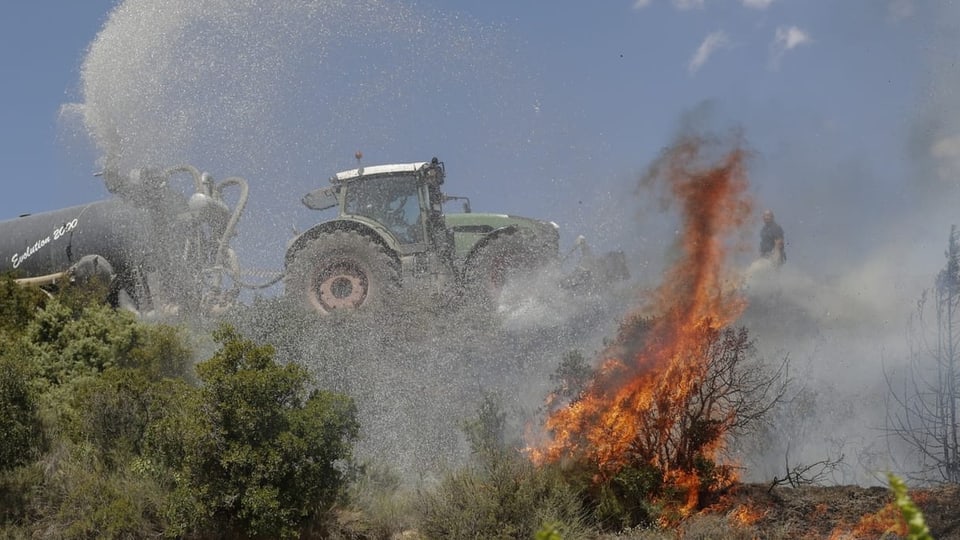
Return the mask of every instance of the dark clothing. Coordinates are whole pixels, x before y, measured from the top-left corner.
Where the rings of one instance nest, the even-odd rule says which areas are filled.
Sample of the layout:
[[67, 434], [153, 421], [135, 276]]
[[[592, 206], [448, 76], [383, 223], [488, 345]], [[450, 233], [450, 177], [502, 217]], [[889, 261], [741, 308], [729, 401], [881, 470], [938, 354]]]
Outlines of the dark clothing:
[[765, 257], [770, 255], [773, 251], [778, 239], [781, 243], [782, 255], [782, 259], [786, 261], [785, 248], [783, 247], [784, 239], [784, 233], [782, 227], [774, 221], [765, 223], [761, 231], [760, 254]]

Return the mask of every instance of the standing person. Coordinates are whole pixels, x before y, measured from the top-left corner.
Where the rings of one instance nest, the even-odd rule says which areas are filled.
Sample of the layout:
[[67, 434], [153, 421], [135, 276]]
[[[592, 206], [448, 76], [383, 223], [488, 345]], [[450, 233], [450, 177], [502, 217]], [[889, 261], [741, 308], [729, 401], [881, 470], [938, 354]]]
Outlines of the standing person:
[[761, 239], [760, 246], [760, 255], [771, 260], [774, 265], [778, 267], [783, 264], [786, 260], [784, 245], [784, 233], [782, 227], [775, 221], [773, 212], [770, 210], [765, 210], [762, 215], [764, 224], [760, 234]]

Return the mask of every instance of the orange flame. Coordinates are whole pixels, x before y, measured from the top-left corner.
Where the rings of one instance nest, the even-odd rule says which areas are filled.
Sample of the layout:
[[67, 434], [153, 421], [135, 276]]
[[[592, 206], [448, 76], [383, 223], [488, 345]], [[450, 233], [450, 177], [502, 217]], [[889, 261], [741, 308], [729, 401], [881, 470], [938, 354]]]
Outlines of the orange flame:
[[734, 523], [741, 526], [748, 527], [754, 525], [766, 516], [767, 511], [745, 504], [740, 504], [733, 509], [728, 515], [729, 519]]
[[902, 516], [898, 507], [893, 503], [889, 503], [876, 512], [864, 515], [854, 527], [850, 528], [842, 524], [834, 529], [829, 538], [833, 540], [872, 538], [882, 538], [892, 534], [901, 537], [906, 537], [908, 530], [907, 525]]
[[[552, 411], [545, 425], [553, 439], [530, 453], [535, 462], [555, 461], [566, 458], [585, 459], [595, 464], [603, 477], [615, 475], [625, 464], [640, 461], [658, 467], [672, 484], [688, 489], [687, 511], [696, 506], [699, 480], [690, 466], [667, 459], [663, 455], [679, 455], [684, 450], [676, 447], [684, 411], [694, 398], [707, 367], [706, 358], [711, 336], [738, 318], [746, 301], [726, 284], [725, 262], [732, 234], [746, 222], [752, 212], [744, 163], [746, 154], [738, 140], [716, 163], [706, 163], [719, 141], [686, 135], [660, 156], [643, 180], [644, 185], [668, 189], [667, 201], [680, 203], [682, 223], [678, 258], [667, 273], [663, 282], [650, 296], [650, 302], [625, 320], [613, 345], [604, 352], [594, 378], [582, 396], [565, 407]], [[701, 450], [705, 457], [713, 459], [720, 446], [719, 439]], [[664, 451], [637, 456], [640, 447], [663, 446]], [[656, 319], [645, 318], [641, 313], [655, 313]]]

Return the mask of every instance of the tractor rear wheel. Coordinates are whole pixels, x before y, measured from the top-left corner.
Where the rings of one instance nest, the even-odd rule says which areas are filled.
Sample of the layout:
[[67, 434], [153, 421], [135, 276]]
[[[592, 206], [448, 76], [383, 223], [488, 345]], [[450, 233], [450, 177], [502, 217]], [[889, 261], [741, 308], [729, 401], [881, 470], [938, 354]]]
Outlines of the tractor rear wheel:
[[548, 264], [549, 259], [544, 250], [539, 248], [530, 236], [520, 231], [501, 236], [492, 240], [467, 261], [463, 274], [465, 289], [468, 301], [496, 305], [500, 303], [504, 288], [510, 282], [532, 279], [534, 273]]
[[296, 254], [289, 268], [285, 291], [288, 296], [295, 296], [309, 309], [325, 314], [338, 310], [369, 308], [382, 305], [398, 285], [399, 274], [395, 260], [377, 243], [354, 231], [338, 231], [323, 234], [307, 243], [305, 247]]

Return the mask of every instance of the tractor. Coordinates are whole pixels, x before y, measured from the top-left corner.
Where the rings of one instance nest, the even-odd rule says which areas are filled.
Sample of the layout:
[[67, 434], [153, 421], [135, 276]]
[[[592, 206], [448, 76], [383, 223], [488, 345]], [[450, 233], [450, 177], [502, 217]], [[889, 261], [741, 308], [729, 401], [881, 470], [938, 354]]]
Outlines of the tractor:
[[[446, 195], [442, 190], [445, 178], [444, 163], [435, 158], [428, 162], [362, 166], [335, 174], [330, 180], [331, 185], [309, 192], [301, 201], [310, 209], [321, 211], [336, 208], [336, 216], [320, 223], [298, 235], [290, 244], [285, 257], [285, 292], [320, 314], [383, 305], [397, 288], [410, 283], [425, 283], [440, 295], [460, 297], [472, 302], [495, 303], [509, 280], [535, 271], [559, 259], [559, 232], [556, 223], [509, 215], [472, 212], [468, 198]], [[452, 201], [463, 201], [463, 212], [444, 213], [444, 204]]]

